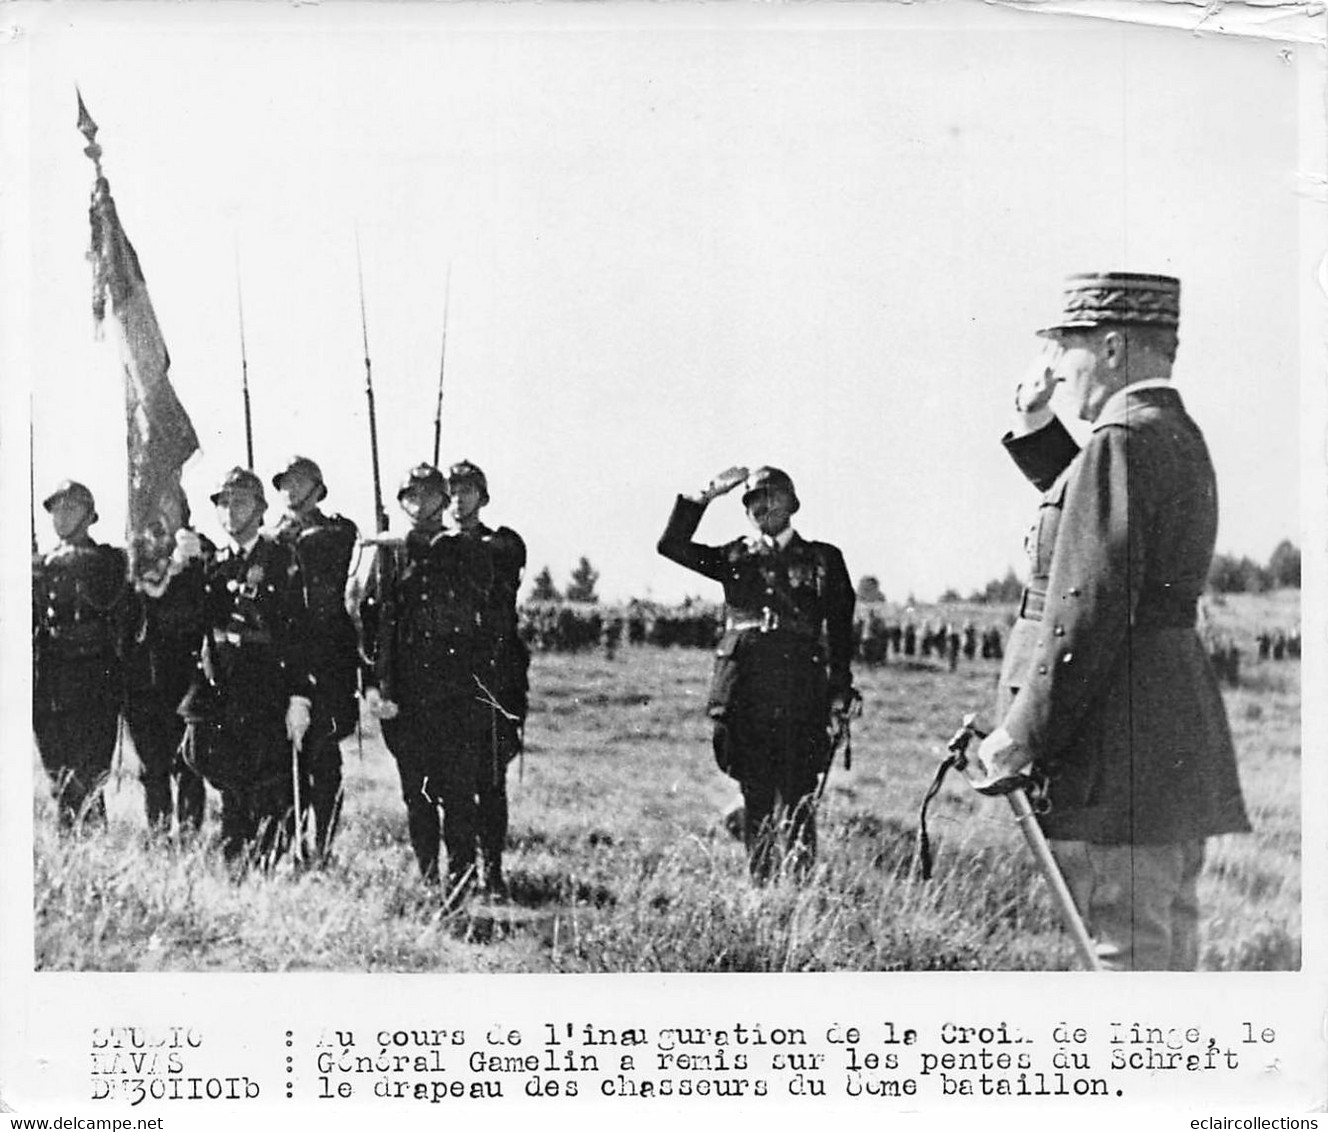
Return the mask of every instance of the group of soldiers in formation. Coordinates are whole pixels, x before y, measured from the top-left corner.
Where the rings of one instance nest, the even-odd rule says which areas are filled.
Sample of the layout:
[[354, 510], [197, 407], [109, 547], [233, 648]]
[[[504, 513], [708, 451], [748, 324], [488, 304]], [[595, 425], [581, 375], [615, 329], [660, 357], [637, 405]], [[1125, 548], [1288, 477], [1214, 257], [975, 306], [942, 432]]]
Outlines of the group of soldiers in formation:
[[106, 818], [102, 786], [110, 772], [122, 719], [139, 759], [149, 827], [197, 832], [204, 818], [205, 782], [221, 795], [221, 845], [227, 861], [272, 863], [288, 850], [325, 860], [336, 835], [343, 797], [340, 744], [358, 725], [361, 696], [378, 718], [400, 773], [411, 843], [424, 878], [437, 883], [445, 844], [449, 899], [478, 886], [501, 895], [507, 822], [506, 769], [520, 747], [526, 710], [528, 653], [516, 630], [516, 597], [525, 559], [525, 545], [515, 531], [486, 527], [478, 513], [489, 501], [486, 475], [472, 463], [412, 468], [397, 494], [411, 527], [404, 539], [381, 539], [373, 569], [362, 588], [351, 583], [360, 537], [354, 522], [319, 507], [328, 491], [318, 464], [297, 456], [271, 479], [286, 505], [279, 521], [265, 528], [265, 484], [250, 468], [234, 467], [210, 497], [228, 544], [219, 548], [187, 525], [162, 538], [169, 553], [130, 581], [125, 551], [93, 541], [88, 529], [98, 518], [89, 488], [67, 480], [44, 500], [59, 544], [33, 561], [34, 734], [64, 828]]
[[[715, 648], [724, 632], [723, 608], [689, 599], [675, 607], [662, 607], [634, 600], [621, 610], [579, 606], [574, 603], [524, 603], [519, 610], [519, 632], [532, 651], [568, 653], [600, 648], [611, 659], [624, 646], [639, 646]], [[955, 669], [960, 659], [1002, 659], [1004, 634], [998, 625], [977, 626], [970, 620], [963, 623], [899, 620], [869, 608], [865, 613], [859, 608], [853, 623], [853, 659], [869, 668], [886, 664], [891, 656], [927, 659], [933, 656]]]
[[[85, 486], [67, 482], [45, 500], [60, 545], [34, 565], [35, 733], [65, 823], [104, 809], [100, 796], [122, 712], [142, 762], [149, 821], [168, 823], [174, 777], [176, 816], [187, 827], [202, 819], [202, 779], [222, 794], [222, 845], [231, 859], [302, 844], [307, 818], [316, 854], [327, 854], [342, 798], [339, 743], [357, 721], [356, 684], [398, 764], [411, 842], [423, 876], [438, 881], [445, 849], [449, 895], [478, 884], [501, 893], [508, 762], [520, 748], [528, 694], [528, 649], [515, 606], [526, 550], [516, 533], [478, 521], [489, 494], [483, 473], [472, 464], [415, 467], [397, 493], [411, 531], [379, 553], [353, 617], [344, 596], [358, 534], [352, 523], [318, 510], [327, 488], [313, 462], [297, 458], [273, 478], [287, 514], [266, 532], [264, 485], [250, 469], [235, 468], [211, 497], [230, 545], [218, 550], [183, 525], [160, 572], [127, 586], [125, 555], [88, 537], [96, 506]], [[1217, 483], [1205, 441], [1170, 380], [1178, 341], [1180, 282], [1171, 276], [1112, 272], [1070, 277], [1062, 311], [1015, 390], [1014, 419], [1001, 444], [1042, 499], [1027, 540], [1030, 576], [1003, 651], [996, 725], [967, 762], [969, 784], [986, 795], [1034, 790], [1042, 804], [1037, 820], [1105, 969], [1195, 969], [1199, 955], [1199, 882], [1208, 837], [1250, 830], [1226, 711], [1198, 618], [1217, 537]], [[850, 665], [863, 642], [909, 655], [908, 625], [855, 634], [855, 593], [839, 548], [801, 535], [791, 524], [801, 505], [789, 474], [771, 467], [725, 469], [697, 492], [678, 496], [656, 549], [666, 558], [722, 586], [724, 603], [706, 704], [716, 765], [742, 789], [742, 830], [753, 880], [805, 875], [816, 853], [816, 802], [838, 742], [861, 707]], [[752, 533], [715, 547], [693, 539], [709, 503], [738, 488]], [[979, 647], [976, 631], [931, 628], [920, 647], [950, 658]], [[1081, 447], [1049, 405], [1058, 388], [1089, 432]]]

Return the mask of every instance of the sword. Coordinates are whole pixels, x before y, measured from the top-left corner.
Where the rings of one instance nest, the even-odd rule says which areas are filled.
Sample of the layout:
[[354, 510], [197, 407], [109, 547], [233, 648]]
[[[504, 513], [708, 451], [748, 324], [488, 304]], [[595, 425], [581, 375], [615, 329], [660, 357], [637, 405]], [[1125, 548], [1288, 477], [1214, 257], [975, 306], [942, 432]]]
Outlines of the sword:
[[[1009, 791], [1006, 796], [1017, 823], [1023, 834], [1040, 872], [1050, 888], [1054, 902], [1069, 933], [1080, 961], [1087, 970], [1097, 971], [1102, 969], [1087, 930], [1038, 822], [1026, 790], [1022, 785]], [[964, 715], [961, 728], [946, 746], [953, 758], [953, 765], [962, 772], [968, 765], [966, 751], [973, 738], [983, 739], [986, 733], [977, 728], [974, 713]]]

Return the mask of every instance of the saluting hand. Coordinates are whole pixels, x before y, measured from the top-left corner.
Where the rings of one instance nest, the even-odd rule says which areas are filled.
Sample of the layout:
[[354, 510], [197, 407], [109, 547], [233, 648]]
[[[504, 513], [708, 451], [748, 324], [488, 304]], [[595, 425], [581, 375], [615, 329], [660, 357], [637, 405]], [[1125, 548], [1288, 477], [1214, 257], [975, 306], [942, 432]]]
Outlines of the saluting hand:
[[[1047, 341], [1017, 384], [1015, 394], [1015, 410], [1026, 418], [1042, 418], [1040, 423], [1045, 423], [1050, 414], [1049, 405], [1059, 380], [1055, 375], [1054, 367], [1059, 348], [1055, 342]], [[1029, 427], [1038, 427], [1030, 420]]]
[[701, 493], [699, 498], [702, 502], [707, 503], [720, 496], [729, 492], [744, 482], [749, 474], [748, 468], [741, 466], [733, 466], [715, 475]]

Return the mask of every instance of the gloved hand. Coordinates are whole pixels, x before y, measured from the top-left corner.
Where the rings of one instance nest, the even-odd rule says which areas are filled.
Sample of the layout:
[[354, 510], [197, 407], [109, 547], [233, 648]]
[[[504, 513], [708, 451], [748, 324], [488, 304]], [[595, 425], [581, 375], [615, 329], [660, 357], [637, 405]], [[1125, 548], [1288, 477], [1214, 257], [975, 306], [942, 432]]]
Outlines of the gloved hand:
[[285, 720], [287, 737], [293, 744], [296, 750], [301, 750], [304, 738], [310, 725], [311, 717], [311, 701], [301, 696], [291, 696], [289, 702]]
[[1050, 423], [1053, 415], [1049, 405], [1057, 385], [1062, 379], [1056, 375], [1055, 369], [1060, 347], [1055, 342], [1047, 341], [1017, 384], [1015, 394], [1015, 408], [1021, 430], [1026, 433], [1035, 431]]
[[172, 574], [176, 574], [182, 571], [189, 563], [202, 556], [202, 546], [201, 539], [197, 532], [188, 528], [180, 528], [175, 535], [175, 544], [172, 552], [169, 569]]
[[983, 738], [975, 756], [970, 758], [966, 774], [971, 785], [981, 793], [992, 795], [1006, 794], [1024, 784], [1024, 775], [1032, 763], [1032, 754], [1001, 726]]
[[397, 704], [392, 700], [383, 698], [378, 688], [374, 687], [369, 687], [364, 694], [365, 703], [372, 715], [379, 720], [392, 720], [398, 715], [399, 709]]
[[748, 468], [741, 466], [734, 466], [716, 474], [707, 485], [696, 497], [700, 502], [708, 504], [715, 498], [727, 493], [746, 481], [749, 474]]

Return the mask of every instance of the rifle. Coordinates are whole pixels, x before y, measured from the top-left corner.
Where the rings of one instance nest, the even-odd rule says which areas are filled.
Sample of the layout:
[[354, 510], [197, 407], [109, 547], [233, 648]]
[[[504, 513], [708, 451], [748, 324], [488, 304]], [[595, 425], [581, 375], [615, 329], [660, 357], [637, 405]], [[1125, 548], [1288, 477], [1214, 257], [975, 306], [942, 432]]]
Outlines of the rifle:
[[34, 427], [32, 415], [33, 407], [33, 399], [30, 393], [29, 402], [29, 475], [30, 519], [31, 552], [35, 561], [38, 553], [35, 512], [35, 454]]
[[361, 316], [369, 426], [376, 525], [379, 539], [375, 539], [377, 583], [376, 590], [377, 614], [376, 640], [372, 643], [374, 668], [380, 692], [384, 699], [391, 699], [395, 610], [395, 575], [396, 551], [390, 543], [381, 541], [388, 529], [389, 521], [383, 503], [381, 483], [375, 402], [367, 328], [367, 322], [359, 238], [356, 233], [357, 270]]
[[247, 467], [251, 469], [255, 468], [250, 395], [247, 374], [247, 360], [239, 264], [238, 243], [235, 256], [236, 262], [237, 304], [239, 319], [239, 329], [242, 369], [242, 388], [246, 441]]
[[442, 342], [435, 422], [434, 423], [433, 463], [437, 468], [440, 458], [442, 413], [448, 316], [448, 308], [450, 304], [450, 282], [451, 266], [449, 262], [445, 290], [445, 297]]

